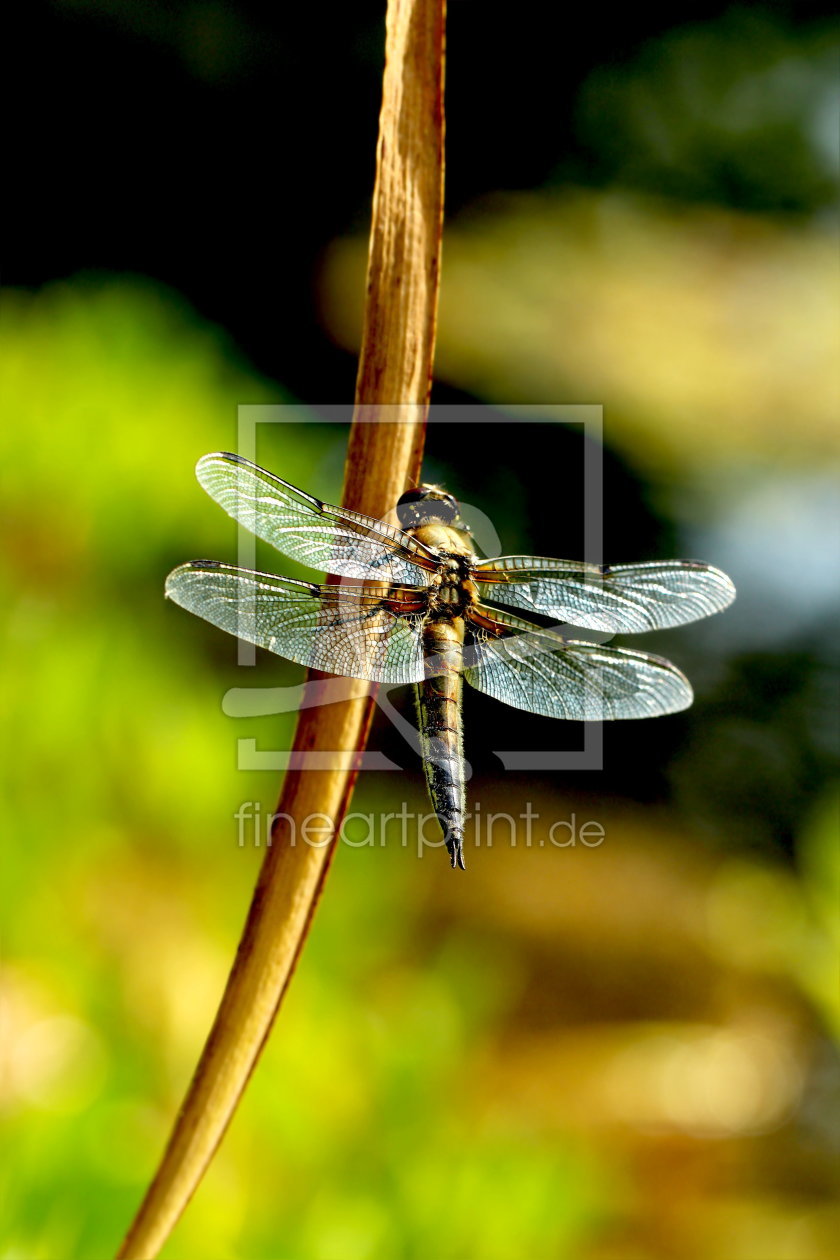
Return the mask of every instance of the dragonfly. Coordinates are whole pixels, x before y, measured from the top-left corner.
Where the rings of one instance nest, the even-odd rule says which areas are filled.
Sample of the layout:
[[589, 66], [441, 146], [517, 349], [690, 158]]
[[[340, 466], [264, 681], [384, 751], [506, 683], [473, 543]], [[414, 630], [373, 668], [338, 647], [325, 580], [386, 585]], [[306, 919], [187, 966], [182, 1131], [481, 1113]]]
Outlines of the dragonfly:
[[[247, 570], [214, 560], [195, 560], [178, 566], [167, 578], [165, 592], [172, 601], [225, 631], [306, 667], [373, 683], [416, 686], [420, 747], [430, 797], [453, 868], [464, 869], [465, 779], [462, 708], [462, 682], [514, 708], [558, 719], [594, 721], [651, 717], [681, 711], [693, 703], [691, 684], [677, 667], [661, 656], [566, 635], [568, 625], [608, 636], [670, 628], [717, 613], [732, 602], [736, 590], [726, 574], [709, 564], [688, 560], [603, 565], [520, 554], [480, 559], [456, 498], [438, 486], [422, 484], [404, 493], [395, 507], [399, 526], [321, 501], [235, 453], [220, 452], [202, 456], [195, 471], [201, 486], [231, 517], [282, 554], [331, 577], [323, 584]], [[551, 628], [527, 619], [522, 613], [551, 620]]]

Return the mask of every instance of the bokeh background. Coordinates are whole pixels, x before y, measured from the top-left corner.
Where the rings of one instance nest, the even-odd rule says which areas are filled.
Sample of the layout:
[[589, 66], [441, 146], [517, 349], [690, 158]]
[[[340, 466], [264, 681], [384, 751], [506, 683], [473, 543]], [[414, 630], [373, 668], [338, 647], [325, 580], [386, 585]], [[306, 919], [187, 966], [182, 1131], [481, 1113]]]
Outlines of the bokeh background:
[[[698, 698], [688, 714], [605, 729], [603, 772], [504, 774], [493, 749], [578, 747], [581, 729], [523, 716], [472, 693], [465, 699], [473, 798], [486, 810], [532, 807], [543, 818], [601, 822], [602, 845], [470, 848], [468, 875], [455, 878], [438, 852], [343, 846], [276, 1032], [225, 1144], [165, 1253], [180, 1260], [373, 1260], [416, 1257], [501, 1260], [524, 1254], [585, 1260], [823, 1260], [837, 1243], [838, 1089], [837, 498], [837, 26], [823, 3], [632, 5], [610, 11], [450, 1], [447, 221], [436, 401], [488, 406], [511, 426], [431, 429], [426, 471], [491, 517], [508, 551], [581, 554], [581, 435], [572, 426], [526, 425], [511, 404], [603, 403], [606, 560], [702, 556], [732, 573], [739, 601], [724, 617], [648, 640], [690, 673]], [[383, 3], [284, 6], [202, 0], [66, 0], [14, 6], [4, 46], [7, 256], [0, 310], [2, 429], [4, 798], [3, 1260], [109, 1255], [138, 1203], [198, 1055], [233, 953], [262, 854], [238, 843], [234, 813], [244, 800], [274, 807], [278, 773], [236, 771], [236, 739], [283, 748], [292, 719], [226, 717], [220, 703], [229, 686], [293, 685], [301, 671], [275, 658], [237, 668], [235, 643], [161, 599], [166, 571], [189, 556], [233, 556], [236, 530], [193, 481], [196, 456], [235, 445], [237, 404], [351, 402], [382, 63]], [[344, 431], [302, 423], [261, 432], [259, 460], [325, 499], [339, 490]], [[406, 771], [362, 777], [357, 810], [423, 809], [422, 773], [393, 726], [380, 719], [370, 741]]]

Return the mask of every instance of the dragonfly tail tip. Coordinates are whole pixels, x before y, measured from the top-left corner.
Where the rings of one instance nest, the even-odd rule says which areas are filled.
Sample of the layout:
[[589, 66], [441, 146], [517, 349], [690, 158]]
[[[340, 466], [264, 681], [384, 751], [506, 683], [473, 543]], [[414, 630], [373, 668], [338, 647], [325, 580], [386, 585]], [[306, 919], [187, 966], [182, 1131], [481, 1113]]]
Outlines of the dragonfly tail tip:
[[457, 869], [466, 870], [465, 864], [462, 839], [458, 838], [448, 843], [447, 846], [450, 856], [450, 864], [452, 869]]

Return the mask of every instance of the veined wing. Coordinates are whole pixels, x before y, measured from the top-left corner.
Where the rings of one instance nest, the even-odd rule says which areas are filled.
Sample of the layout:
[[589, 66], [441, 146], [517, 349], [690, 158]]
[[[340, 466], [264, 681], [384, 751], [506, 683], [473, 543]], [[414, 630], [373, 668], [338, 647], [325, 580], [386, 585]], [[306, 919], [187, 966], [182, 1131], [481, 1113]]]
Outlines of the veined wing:
[[600, 720], [649, 717], [679, 711], [691, 705], [693, 694], [689, 682], [679, 670], [667, 660], [651, 654], [572, 640], [479, 604], [470, 610], [464, 676], [473, 687], [514, 707], [553, 718], [580, 720]]
[[631, 633], [671, 627], [699, 619], [724, 609], [735, 598], [735, 587], [724, 572], [698, 561], [658, 561], [636, 564], [602, 566], [538, 557], [508, 556], [482, 561], [475, 566], [474, 575], [483, 598], [590, 629], [611, 633]]
[[166, 595], [179, 605], [232, 634], [300, 664], [338, 675], [395, 684], [420, 682], [425, 676], [421, 627], [426, 608], [426, 590], [383, 586], [379, 595], [368, 586], [313, 584], [245, 570], [211, 561], [196, 561], [177, 567], [166, 580]]
[[395, 527], [354, 512], [325, 504], [238, 455], [222, 452], [202, 456], [195, 471], [201, 486], [240, 524], [284, 554], [322, 572], [356, 579], [427, 585], [440, 560], [420, 542]]

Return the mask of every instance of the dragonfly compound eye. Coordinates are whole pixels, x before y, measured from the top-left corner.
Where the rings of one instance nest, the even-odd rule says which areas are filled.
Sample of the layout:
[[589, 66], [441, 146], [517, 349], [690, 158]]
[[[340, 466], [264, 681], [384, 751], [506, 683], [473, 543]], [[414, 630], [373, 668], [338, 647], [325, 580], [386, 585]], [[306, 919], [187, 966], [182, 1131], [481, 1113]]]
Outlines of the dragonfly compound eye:
[[437, 486], [422, 485], [403, 494], [397, 504], [397, 516], [404, 528], [413, 528], [433, 522], [449, 525], [457, 521], [460, 513], [459, 505], [454, 497]]

